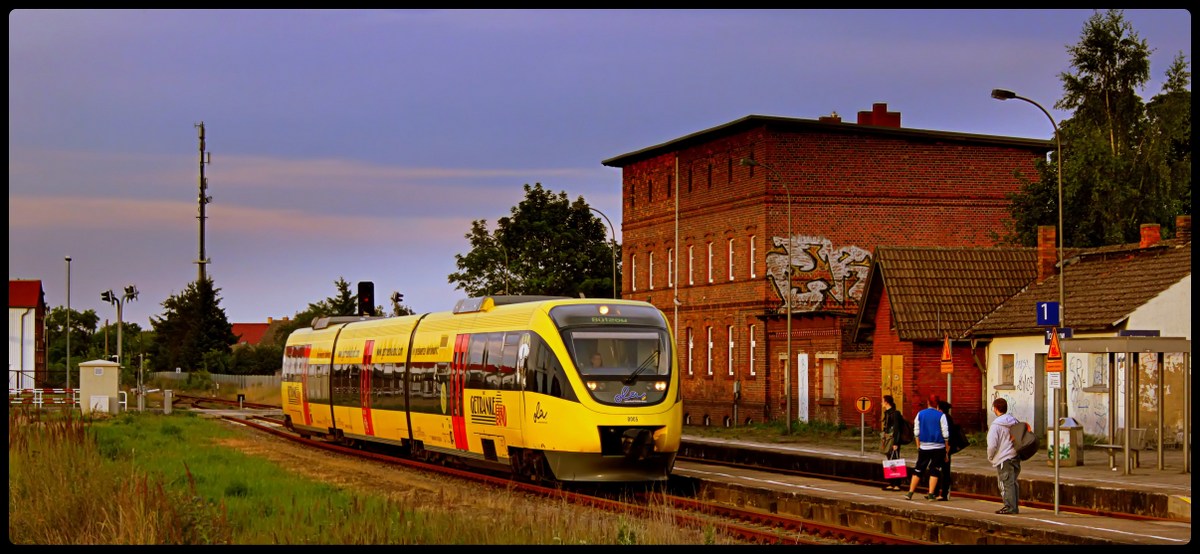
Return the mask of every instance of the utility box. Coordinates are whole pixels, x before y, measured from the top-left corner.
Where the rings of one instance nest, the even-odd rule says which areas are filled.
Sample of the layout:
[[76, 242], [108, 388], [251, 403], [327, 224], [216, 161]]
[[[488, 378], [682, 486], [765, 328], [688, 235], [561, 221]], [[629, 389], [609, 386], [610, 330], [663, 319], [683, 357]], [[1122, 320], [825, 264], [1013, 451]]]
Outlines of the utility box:
[[79, 364], [79, 396], [82, 401], [80, 407], [82, 414], [94, 413], [104, 413], [111, 414], [116, 413], [119, 405], [119, 367], [117, 363], [105, 360], [93, 360]]
[[[1055, 455], [1058, 455], [1058, 466], [1083, 466], [1083, 451], [1084, 447], [1083, 434], [1083, 427], [1073, 418], [1067, 417], [1059, 419], [1058, 432], [1058, 442], [1057, 447], [1048, 447], [1048, 465], [1053, 467], [1055, 463]], [[1047, 432], [1047, 445], [1054, 445], [1054, 429], [1050, 428]]]

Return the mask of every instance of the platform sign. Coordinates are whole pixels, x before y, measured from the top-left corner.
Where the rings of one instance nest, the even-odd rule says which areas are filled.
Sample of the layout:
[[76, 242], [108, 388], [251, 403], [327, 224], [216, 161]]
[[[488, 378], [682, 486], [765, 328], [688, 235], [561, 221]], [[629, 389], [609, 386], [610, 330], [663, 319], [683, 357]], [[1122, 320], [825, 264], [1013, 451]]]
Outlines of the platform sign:
[[856, 408], [862, 413], [866, 413], [870, 410], [871, 406], [871, 401], [869, 397], [865, 396], [860, 396], [857, 400], [855, 404]]
[[1060, 346], [1059, 337], [1057, 330], [1052, 328], [1051, 331], [1051, 338], [1045, 364], [1046, 372], [1051, 375], [1063, 372], [1063, 360]]
[[1056, 326], [1060, 324], [1059, 318], [1060, 316], [1060, 306], [1058, 302], [1038, 302], [1036, 308], [1037, 325], [1042, 326]]
[[941, 373], [947, 373], [945, 374], [953, 373], [953, 365], [950, 342], [948, 335], [945, 336], [941, 359]]
[[1061, 377], [1062, 373], [1060, 370], [1056, 372], [1047, 372], [1047, 380], [1048, 388], [1053, 389], [1057, 389], [1061, 388]]

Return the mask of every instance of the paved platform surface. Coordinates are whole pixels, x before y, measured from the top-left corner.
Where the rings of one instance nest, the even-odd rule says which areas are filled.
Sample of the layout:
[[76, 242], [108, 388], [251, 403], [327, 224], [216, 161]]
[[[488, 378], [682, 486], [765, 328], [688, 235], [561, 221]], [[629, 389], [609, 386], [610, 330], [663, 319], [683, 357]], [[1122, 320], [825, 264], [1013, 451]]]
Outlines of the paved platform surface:
[[[1022, 493], [1020, 514], [998, 515], [996, 473], [987, 461], [982, 448], [971, 448], [953, 457], [952, 467], [955, 475], [950, 502], [923, 500], [924, 486], [908, 501], [902, 492], [882, 491], [881, 454], [857, 444], [768, 444], [684, 435], [683, 453], [713, 459], [731, 458], [861, 478], [859, 483], [838, 483], [812, 478], [678, 461], [673, 474], [719, 483], [705, 494], [714, 499], [776, 511], [825, 516], [831, 523], [857, 521], [890, 532], [946, 544], [992, 544], [1024, 539], [1032, 543], [1080, 544], [1188, 544], [1191, 539], [1190, 513], [1192, 473], [1184, 471], [1184, 451], [1165, 449], [1160, 470], [1157, 451], [1140, 452], [1140, 465], [1125, 473], [1122, 455], [1116, 458], [1116, 470], [1110, 468], [1108, 455], [1102, 450], [1084, 449], [1082, 465], [1060, 465], [1057, 471], [1042, 457], [1023, 462], [1019, 481]], [[1079, 514], [1069, 509], [1075, 505], [1092, 508], [1119, 508], [1160, 518], [1152, 521]], [[910, 445], [901, 449], [911, 468], [917, 450]]]

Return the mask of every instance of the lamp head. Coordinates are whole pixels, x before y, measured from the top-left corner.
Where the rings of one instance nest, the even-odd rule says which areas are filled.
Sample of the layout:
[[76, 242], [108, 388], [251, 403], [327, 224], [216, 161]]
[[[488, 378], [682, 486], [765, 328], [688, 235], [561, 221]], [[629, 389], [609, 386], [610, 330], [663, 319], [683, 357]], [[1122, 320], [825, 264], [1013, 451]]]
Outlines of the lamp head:
[[127, 285], [124, 290], [124, 298], [127, 300], [135, 300], [139, 293], [135, 285]]
[[102, 300], [106, 302], [113, 303], [114, 299], [113, 292], [110, 290], [106, 291], [102, 291], [101, 296]]
[[65, 261], [69, 263], [72, 259], [71, 256], [67, 255], [66, 257], [65, 255]]
[[991, 94], [992, 98], [1000, 100], [1005, 100], [1015, 98], [1016, 96], [1015, 92], [1009, 90], [1003, 89], [992, 89]]

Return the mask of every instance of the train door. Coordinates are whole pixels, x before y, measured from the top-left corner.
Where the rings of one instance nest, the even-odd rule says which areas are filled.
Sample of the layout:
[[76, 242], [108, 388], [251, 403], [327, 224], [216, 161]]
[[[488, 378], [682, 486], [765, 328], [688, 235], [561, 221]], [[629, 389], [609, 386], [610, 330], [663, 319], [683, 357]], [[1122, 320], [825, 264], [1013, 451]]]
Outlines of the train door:
[[449, 383], [449, 404], [448, 408], [451, 419], [454, 447], [461, 450], [468, 450], [468, 445], [464, 412], [464, 392], [466, 377], [468, 350], [471, 335], [465, 334], [460, 334], [456, 336]]
[[311, 366], [308, 362], [311, 351], [311, 345], [304, 345], [301, 360], [300, 374], [301, 386], [301, 396], [302, 412], [304, 425], [308, 426], [312, 426], [312, 414], [310, 409], [309, 396], [309, 385], [308, 381]]
[[371, 411], [372, 385], [372, 360], [374, 340], [367, 340], [364, 344], [362, 365], [359, 375], [359, 381], [360, 403], [363, 422], [363, 431], [366, 436], [374, 436], [374, 432]]

